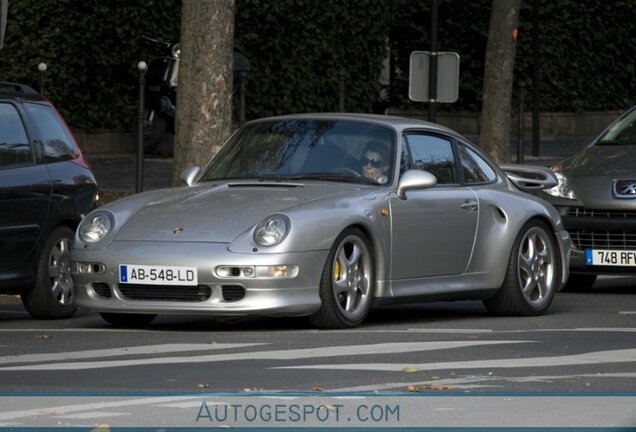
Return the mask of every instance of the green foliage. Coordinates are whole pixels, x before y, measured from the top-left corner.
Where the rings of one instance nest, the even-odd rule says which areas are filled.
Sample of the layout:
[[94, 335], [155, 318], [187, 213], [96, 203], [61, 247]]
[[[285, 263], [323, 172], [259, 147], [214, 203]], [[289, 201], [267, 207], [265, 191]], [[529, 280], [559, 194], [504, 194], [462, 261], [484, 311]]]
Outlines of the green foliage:
[[[346, 111], [369, 112], [377, 109], [381, 87], [379, 78], [389, 46], [391, 50], [391, 86], [386, 89], [390, 105], [420, 109], [427, 105], [408, 101], [409, 54], [415, 50], [430, 51], [430, 0], [236, 0], [235, 47], [249, 59], [251, 66], [246, 96], [248, 118], [292, 112], [335, 111], [338, 107], [340, 86], [344, 85]], [[47, 96], [58, 105], [73, 127], [88, 129], [132, 129], [136, 120], [138, 60], [150, 61], [154, 54], [139, 41], [142, 35], [174, 40], [179, 37], [181, 0], [10, 0], [5, 47], [0, 53], [0, 79], [28, 83], [38, 89], [40, 80], [37, 64], [47, 62]], [[622, 109], [636, 98], [636, 35], [633, 24], [636, 20], [636, 0], [561, 0], [557, 2], [542, 1], [540, 17], [541, 68], [540, 107], [546, 111], [565, 111]], [[460, 98], [457, 103], [442, 105], [443, 110], [479, 110], [481, 106], [483, 70], [491, 0], [439, 0], [439, 50], [460, 53]], [[532, 75], [532, 0], [525, 0], [521, 10], [515, 70], [516, 80], [530, 84]]]
[[382, 0], [358, 0], [354, 2], [343, 0], [286, 0], [280, 1], [258, 0], [239, 0], [237, 4], [235, 27], [236, 48], [250, 59], [252, 69], [249, 82], [248, 117], [307, 111], [334, 111], [338, 108], [340, 79], [345, 88], [345, 110], [368, 112], [378, 97], [380, 88], [379, 76], [386, 53], [387, 36], [390, 25], [390, 2]]
[[[636, 0], [620, 0], [609, 2], [601, 0], [562, 0], [557, 2], [542, 1], [540, 12], [540, 35], [541, 57], [540, 106], [543, 111], [569, 111], [623, 109], [636, 101], [636, 34], [634, 24], [636, 20]], [[532, 42], [531, 1], [526, 1], [522, 9], [519, 41], [516, 60], [516, 74], [522, 79], [531, 84]]]
[[[633, 26], [636, 21], [636, 0], [627, 0], [608, 2], [601, 0], [540, 1], [540, 108], [544, 111], [569, 111], [623, 109], [636, 99], [636, 33]], [[479, 110], [481, 106], [485, 53], [490, 15], [490, 0], [459, 1], [455, 0], [440, 0], [439, 5], [439, 50], [460, 53], [460, 77], [459, 100], [454, 104], [443, 104], [441, 110]], [[392, 78], [391, 103], [397, 106], [423, 108], [408, 100], [408, 73], [410, 52], [415, 50], [430, 51], [430, 0], [400, 0], [391, 34], [392, 59], [395, 71]], [[532, 81], [532, 0], [526, 0], [522, 2], [515, 62], [515, 81], [526, 83], [526, 104], [531, 104], [529, 91]]]
[[46, 94], [58, 107], [73, 127], [87, 128], [131, 129], [136, 121], [136, 107], [138, 91], [137, 63], [142, 59], [147, 61], [152, 57], [140, 40], [142, 35], [178, 39], [179, 29], [180, 2], [176, 0], [11, 0], [9, 4], [8, 22], [4, 48], [0, 53], [0, 79], [27, 83], [37, 89], [40, 85], [39, 62], [47, 63], [46, 82]]

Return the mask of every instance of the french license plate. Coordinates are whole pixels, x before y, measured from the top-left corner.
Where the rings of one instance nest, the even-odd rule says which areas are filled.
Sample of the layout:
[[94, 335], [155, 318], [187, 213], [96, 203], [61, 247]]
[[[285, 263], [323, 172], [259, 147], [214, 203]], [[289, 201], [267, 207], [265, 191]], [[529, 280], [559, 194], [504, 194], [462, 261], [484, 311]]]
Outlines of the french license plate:
[[198, 285], [197, 267], [183, 266], [157, 266], [141, 265], [119, 264], [119, 283], [136, 284], [161, 285]]
[[606, 266], [636, 266], [636, 251], [628, 250], [611, 250], [585, 249], [586, 265], [591, 266], [599, 265]]

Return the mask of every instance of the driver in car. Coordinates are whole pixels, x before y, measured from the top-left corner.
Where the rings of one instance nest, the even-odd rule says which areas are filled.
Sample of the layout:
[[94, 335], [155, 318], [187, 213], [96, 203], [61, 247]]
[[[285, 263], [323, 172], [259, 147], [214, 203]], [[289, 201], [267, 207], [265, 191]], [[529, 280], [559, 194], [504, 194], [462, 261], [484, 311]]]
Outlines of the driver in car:
[[370, 141], [367, 145], [361, 159], [361, 171], [363, 176], [374, 180], [381, 184], [386, 184], [388, 180], [389, 157], [387, 147], [379, 141]]

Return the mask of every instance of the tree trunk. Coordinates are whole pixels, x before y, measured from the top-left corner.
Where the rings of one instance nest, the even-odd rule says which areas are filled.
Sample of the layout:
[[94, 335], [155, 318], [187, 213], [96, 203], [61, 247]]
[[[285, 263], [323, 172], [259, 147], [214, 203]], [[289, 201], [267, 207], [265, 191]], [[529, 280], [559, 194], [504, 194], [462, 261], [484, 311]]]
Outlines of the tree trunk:
[[181, 11], [181, 54], [178, 80], [173, 178], [173, 185], [181, 184], [179, 177], [183, 169], [190, 164], [202, 165], [218, 152], [231, 132], [232, 112], [232, 56], [234, 37], [234, 0], [183, 0]]
[[492, 7], [485, 61], [482, 114], [482, 127], [480, 137], [480, 145], [497, 163], [508, 163], [510, 158], [511, 101], [513, 82], [513, 72], [515, 56], [516, 32], [519, 15], [521, 0], [492, 0]]

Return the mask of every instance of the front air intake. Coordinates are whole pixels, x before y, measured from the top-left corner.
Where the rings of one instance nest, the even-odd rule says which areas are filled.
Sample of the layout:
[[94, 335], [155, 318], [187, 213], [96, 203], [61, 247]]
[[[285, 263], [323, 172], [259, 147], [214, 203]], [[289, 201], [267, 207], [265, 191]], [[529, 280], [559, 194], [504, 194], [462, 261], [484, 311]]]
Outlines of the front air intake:
[[235, 302], [241, 300], [245, 297], [245, 288], [241, 286], [235, 285], [222, 285], [222, 292], [223, 300], [229, 302]]

